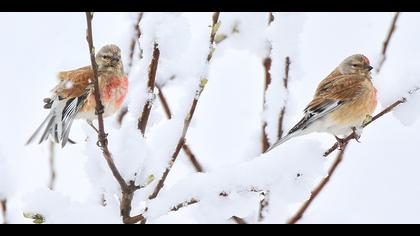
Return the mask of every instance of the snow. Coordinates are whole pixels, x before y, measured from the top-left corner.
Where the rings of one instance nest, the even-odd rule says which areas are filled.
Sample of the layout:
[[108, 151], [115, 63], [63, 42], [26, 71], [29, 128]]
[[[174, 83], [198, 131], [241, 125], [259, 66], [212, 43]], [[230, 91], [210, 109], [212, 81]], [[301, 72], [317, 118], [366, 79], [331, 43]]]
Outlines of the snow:
[[[143, 187], [134, 194], [132, 214], [140, 214], [147, 207], [148, 223], [232, 223], [231, 216], [238, 216], [251, 223], [257, 222], [262, 191], [270, 191], [269, 204], [264, 213], [263, 223], [284, 223], [310, 195], [312, 189], [323, 178], [334, 157], [323, 158], [322, 154], [336, 140], [328, 134], [312, 134], [293, 139], [268, 153], [261, 155], [261, 121], [268, 121], [267, 132], [271, 143], [276, 139], [278, 115], [283, 105], [287, 107], [284, 122], [285, 132], [301, 118], [303, 109], [311, 99], [317, 84], [346, 57], [357, 52], [368, 56], [374, 66], [378, 64], [381, 48], [394, 13], [274, 13], [275, 19], [268, 27], [268, 13], [221, 13], [219, 33], [228, 36], [216, 46], [211, 64], [206, 64], [212, 13], [145, 13], [140, 24], [142, 35], [138, 43], [143, 50], [143, 58], [135, 57], [132, 67], [128, 68], [129, 47], [138, 13], [97, 13], [93, 19], [94, 43], [97, 49], [110, 42], [121, 46], [125, 68], [129, 75], [129, 93], [125, 102], [129, 110], [121, 126], [115, 116], [105, 119], [105, 126], [113, 159], [125, 180], [131, 180]], [[31, 223], [22, 213], [39, 213], [45, 217], [45, 223], [122, 223], [119, 207], [120, 189], [96, 144], [97, 135], [85, 121], [75, 121], [70, 136], [78, 144], [56, 147], [55, 167], [57, 174], [56, 190], [48, 190], [49, 175], [48, 144], [24, 146], [26, 140], [47, 114], [42, 101], [57, 83], [56, 72], [82, 67], [90, 63], [85, 33], [86, 23], [84, 13], [5, 13], [0, 16], [0, 27], [3, 37], [2, 52], [10, 57], [2, 57], [7, 88], [1, 95], [0, 105], [7, 113], [0, 117], [0, 128], [4, 134], [0, 138], [0, 199], [8, 199], [8, 222], [13, 223]], [[343, 161], [328, 184], [305, 214], [300, 223], [418, 223], [420, 188], [417, 183], [420, 174], [417, 170], [419, 162], [417, 149], [420, 125], [420, 91], [411, 94], [407, 92], [420, 85], [420, 77], [417, 71], [420, 34], [414, 30], [419, 19], [417, 13], [401, 13], [396, 30], [389, 46], [386, 60], [379, 74], [373, 73], [373, 83], [377, 87], [379, 103], [376, 113], [403, 96], [408, 100], [390, 114], [385, 115], [364, 130], [360, 143], [352, 142], [345, 153]], [[202, 78], [209, 79], [201, 96], [186, 139], [189, 146], [207, 172], [196, 173], [186, 155], [181, 151], [161, 192], [156, 199], [147, 200], [165, 169], [175, 149], [197, 88]], [[137, 130], [137, 122], [145, 103], [152, 96], [147, 91], [148, 72], [155, 40], [159, 45], [160, 57], [156, 79], [167, 99], [173, 115], [171, 120], [167, 120], [158, 97], [154, 101], [145, 137]], [[268, 41], [272, 46], [272, 82], [267, 92], [267, 102], [263, 113], [264, 71], [262, 63], [268, 52]], [[286, 92], [283, 86], [285, 56], [290, 56], [289, 86]], [[171, 212], [171, 207], [196, 198], [198, 203]], [[38, 58], [26, 62], [23, 58]]]
[[408, 101], [406, 105], [397, 108], [393, 113], [404, 125], [409, 126], [413, 125], [420, 115], [420, 101], [418, 92], [413, 94], [412, 96], [408, 95], [408, 91], [412, 90], [420, 86], [420, 74], [417, 69], [420, 61], [417, 55], [420, 53], [420, 48], [414, 47], [420, 39], [420, 33], [414, 31], [409, 23], [418, 20], [418, 15], [412, 13], [400, 14], [395, 35], [391, 41], [388, 50], [389, 55], [385, 62], [383, 69], [378, 77], [378, 81], [382, 81], [378, 85], [379, 94], [378, 92], [379, 99], [383, 105], [390, 104], [404, 96], [407, 97]]
[[5, 200], [12, 196], [15, 191], [16, 187], [12, 180], [18, 177], [14, 175], [12, 171], [16, 166], [9, 157], [6, 156], [0, 152], [0, 181], [0, 193], [0, 201]]
[[69, 197], [63, 195], [57, 192], [46, 189], [39, 189], [24, 198], [26, 203], [26, 204], [23, 208], [23, 212], [26, 213], [39, 214], [43, 216], [46, 224], [82, 224], [86, 223], [99, 224], [112, 224], [121, 223], [121, 219], [118, 215], [118, 208], [105, 207], [71, 201]]
[[[324, 159], [322, 156], [323, 151], [318, 143], [311, 141], [306, 141], [298, 140], [290, 143], [287, 150], [280, 148], [249, 161], [235, 166], [222, 168], [208, 173], [199, 173], [181, 180], [157, 199], [150, 203], [148, 212], [148, 216], [153, 218], [166, 212], [174, 206], [192, 198], [201, 200], [202, 199], [213, 198], [221, 193], [239, 193], [243, 192], [247, 193], [253, 189], [264, 191], [272, 186], [278, 186], [283, 192], [280, 198], [290, 203], [297, 201], [302, 201], [308, 198], [308, 191], [312, 187], [314, 180], [324, 175], [323, 167]], [[211, 203], [212, 207], [216, 209], [214, 214], [224, 214], [232, 216], [232, 209], [224, 207], [223, 203], [220, 208]], [[242, 210], [246, 209], [247, 204], [243, 204]], [[246, 198], [247, 194], [243, 197]]]

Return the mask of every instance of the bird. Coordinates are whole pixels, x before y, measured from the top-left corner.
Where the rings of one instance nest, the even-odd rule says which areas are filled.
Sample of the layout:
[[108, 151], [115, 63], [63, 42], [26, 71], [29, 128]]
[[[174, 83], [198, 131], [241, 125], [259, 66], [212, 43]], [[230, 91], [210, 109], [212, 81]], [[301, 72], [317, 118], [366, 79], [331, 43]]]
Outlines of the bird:
[[[74, 142], [68, 138], [74, 119], [84, 119], [97, 131], [92, 122], [97, 118], [95, 111], [96, 103], [94, 89], [94, 84], [95, 80], [92, 66], [86, 66], [77, 69], [59, 72], [57, 76], [59, 80], [58, 84], [53, 88], [51, 97], [44, 99], [44, 108], [50, 110], [50, 112], [26, 143], [26, 145], [31, 144], [40, 133], [41, 136], [38, 142], [40, 144], [51, 137], [54, 142], [61, 143], [62, 148], [69, 142]], [[124, 71], [123, 64], [121, 58], [121, 50], [116, 44], [109, 44], [102, 47], [95, 56], [95, 60], [97, 64], [99, 91], [103, 107], [103, 117], [108, 117], [114, 114], [120, 108], [124, 101], [128, 91], [128, 78]]]
[[347, 57], [323, 80], [319, 83], [312, 101], [305, 107], [303, 118], [283, 137], [272, 145], [266, 152], [270, 151], [276, 147], [295, 137], [305, 135], [314, 132], [325, 132], [334, 135], [341, 149], [344, 145], [344, 139], [337, 137], [342, 135], [346, 136], [350, 134], [354, 133], [357, 141], [359, 141], [360, 135], [364, 122], [371, 117], [377, 106], [377, 89], [373, 86], [371, 73], [372, 67], [368, 58], [362, 54], [356, 54]]

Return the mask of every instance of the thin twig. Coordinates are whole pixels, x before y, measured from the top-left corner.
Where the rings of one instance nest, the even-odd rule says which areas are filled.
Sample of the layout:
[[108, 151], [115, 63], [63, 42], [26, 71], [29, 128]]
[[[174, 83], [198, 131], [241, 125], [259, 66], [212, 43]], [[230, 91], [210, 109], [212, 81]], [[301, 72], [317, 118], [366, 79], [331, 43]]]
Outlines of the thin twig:
[[384, 42], [383, 41], [383, 46], [381, 54], [381, 58], [378, 67], [376, 68], [376, 72], [379, 73], [386, 59], [386, 54], [390, 40], [396, 28], [396, 23], [400, 14], [400, 12], [396, 12], [393, 18], [386, 38]]
[[[267, 56], [263, 61], [263, 63], [265, 74], [264, 84], [263, 105], [263, 111], [264, 113], [266, 102], [266, 96], [267, 90], [271, 81], [271, 76], [270, 72], [272, 61], [271, 57]], [[270, 146], [268, 139], [268, 137], [266, 131], [267, 123], [265, 120], [262, 125], [261, 134], [262, 149], [262, 153], [266, 152], [266, 151]], [[271, 52], [271, 45], [269, 51]]]
[[[263, 64], [265, 72], [264, 91], [263, 110], [265, 110], [266, 98], [266, 96], [267, 90], [271, 82], [271, 73], [270, 73], [272, 61], [271, 56], [272, 51], [272, 47], [271, 42], [267, 40], [267, 42], [269, 45], [267, 56], [263, 61]], [[264, 212], [265, 208], [267, 208], [269, 204], [268, 195], [268, 190], [267, 192], [267, 196], [263, 191], [262, 196], [263, 194], [263, 198], [260, 202], [260, 205], [258, 217], [258, 221], [261, 222], [264, 218], [263, 210]], [[266, 132], [267, 122], [265, 121], [263, 122], [262, 131], [262, 153], [266, 152], [270, 146], [268, 139], [267, 133]], [[269, 27], [274, 20], [274, 16], [272, 12], [268, 12], [268, 24], [267, 24]], [[282, 124], [284, 112], [285, 109], [283, 107], [282, 112], [283, 115], [280, 116], [281, 122], [279, 125], [281, 126]], [[286, 77], [288, 78], [288, 66], [287, 69]]]
[[[135, 46], [141, 36], [140, 22], [143, 17], [144, 12], [140, 12], [134, 25], [135, 36], [133, 36], [130, 45], [129, 60], [129, 64], [128, 75], [130, 74], [134, 59]], [[125, 104], [121, 109], [117, 117], [117, 121], [119, 125], [121, 125], [123, 120], [128, 112], [128, 108]], [[139, 47], [139, 58], [142, 59], [143, 57], [143, 51], [140, 47], [140, 44]]]
[[260, 205], [258, 218], [258, 222], [262, 222], [263, 221], [265, 217], [264, 215], [264, 211], [269, 205], [270, 192], [268, 191], [264, 192], [263, 192], [260, 194], [264, 197], [263, 198], [260, 202]]
[[[198, 103], [199, 98], [205, 87], [207, 82], [207, 77], [201, 77], [199, 87], [196, 92], [196, 96], [195, 96], [189, 111], [184, 121], [184, 125], [182, 133], [178, 141], [178, 143], [173, 154], [172, 155], [167, 167], [158, 182], [152, 194], [147, 199], [151, 200], [155, 199], [158, 195], [163, 187], [166, 180], [181, 150], [185, 143], [186, 139], [185, 139], [192, 119]], [[212, 23], [209, 46], [209, 51], [206, 63], [210, 63], [213, 55], [214, 49], [214, 39], [220, 23], [219, 18], [220, 12], [214, 12], [212, 19]], [[146, 223], [146, 219], [143, 215], [144, 213], [130, 218], [140, 219], [141, 223], [144, 224]], [[147, 211], [147, 207], [145, 211]]]
[[158, 96], [163, 108], [164, 112], [168, 119], [172, 119], [172, 113], [168, 103], [166, 97], [163, 92], [161, 86], [160, 87], [157, 83], [156, 86], [156, 87], [158, 91]]
[[150, 114], [155, 98], [155, 92], [154, 94], [156, 76], [159, 59], [160, 53], [160, 51], [158, 47], [158, 45], [155, 41], [152, 59], [149, 67], [148, 82], [147, 88], [148, 98], [145, 104], [144, 103], [143, 111], [141, 116], [138, 120], [138, 128], [141, 132], [144, 137], [145, 133]]
[[[202, 166], [188, 145], [185, 143], [182, 148], [184, 152], [187, 156], [198, 173], [199, 172], [204, 172], [204, 170]], [[169, 120], [170, 118], [171, 120], [172, 116], [171, 109], [170, 108], [165, 95], [164, 94], [160, 86], [159, 85], [155, 85], [158, 90], [159, 94], [159, 98], [161, 103], [163, 107], [164, 112]]]
[[270, 26], [272, 22], [273, 22], [275, 18], [272, 12], [269, 12], [268, 17], [268, 26]]
[[0, 203], [0, 207], [2, 210], [3, 224], [7, 224], [7, 200], [1, 200]]
[[49, 146], [49, 156], [50, 174], [49, 189], [54, 190], [55, 186], [56, 177], [55, 164], [55, 143], [52, 141], [50, 141]]
[[[376, 120], [386, 114], [390, 112], [396, 107], [401, 104], [406, 102], [408, 100], [404, 97], [399, 100], [398, 100], [386, 108], [375, 116], [368, 122], [364, 123], [362, 126], [362, 128], [364, 128], [369, 125]], [[339, 146], [339, 144], [337, 141], [333, 146], [324, 153], [324, 157], [326, 157], [336, 150]], [[357, 138], [355, 133], [353, 131], [353, 133], [349, 135], [345, 138], [343, 140], [344, 143], [348, 143], [351, 140]]]
[[232, 216], [231, 219], [233, 220], [238, 224], [248, 224], [245, 220], [241, 218], [236, 216]]
[[[139, 39], [141, 36], [141, 30], [139, 25], [144, 13], [142, 12], [140, 12], [135, 22], [134, 27], [135, 34], [134, 38], [133, 36], [130, 44], [129, 63], [128, 65], [130, 69], [131, 68], [133, 63], [135, 47], [136, 43]], [[141, 48], [139, 48], [140, 51], [139, 58], [142, 58]]]
[[[267, 90], [271, 82], [271, 75], [270, 71], [272, 62], [271, 55], [272, 47], [271, 43], [267, 39], [268, 49], [267, 56], [263, 59], [264, 73], [265, 71], [264, 82], [263, 105], [263, 114], [265, 109], [266, 104], [266, 100]], [[262, 153], [266, 152], [266, 151], [270, 146], [268, 139], [268, 137], [266, 131], [267, 123], [265, 120], [262, 125], [261, 134]], [[269, 12], [268, 17], [268, 26], [270, 26], [274, 19], [272, 12]]]
[[[286, 110], [286, 105], [284, 105], [280, 113], [278, 125], [278, 140], [279, 140], [283, 137], [284, 129], [283, 131], [284, 123], [284, 118]], [[285, 89], [287, 90], [288, 89], [289, 77], [290, 63], [291, 65], [290, 59], [291, 58], [287, 57], [285, 59], [285, 76], [283, 80], [283, 84]]]
[[193, 198], [191, 199], [190, 200], [179, 204], [171, 208], [171, 211], [177, 211], [182, 208], [188, 206], [198, 203], [199, 201]]
[[122, 107], [117, 117], [117, 121], [119, 125], [121, 125], [123, 120], [127, 114], [128, 112], [128, 108], [126, 104], [124, 107]]
[[343, 159], [344, 153], [346, 149], [347, 145], [347, 143], [345, 143], [343, 147], [338, 154], [337, 157], [334, 162], [330, 168], [328, 172], [328, 174], [312, 192], [310, 197], [303, 205], [293, 217], [288, 220], [287, 224], [294, 224], [298, 222], [311, 204], [314, 200], [319, 194], [326, 185]]
[[131, 209], [131, 203], [133, 198], [134, 192], [139, 188], [134, 185], [134, 181], [130, 181], [128, 185], [121, 175], [114, 162], [111, 154], [108, 148], [108, 144], [107, 135], [104, 130], [104, 125], [103, 116], [104, 108], [100, 97], [99, 88], [99, 83], [97, 66], [95, 58], [95, 49], [93, 45], [92, 24], [93, 13], [89, 12], [86, 12], [87, 32], [86, 36], [89, 46], [90, 58], [94, 76], [94, 92], [96, 105], [95, 112], [98, 118], [98, 143], [103, 153], [103, 157], [104, 157], [114, 177], [119, 184], [122, 192], [122, 198], [120, 204], [121, 215], [124, 223], [131, 223], [131, 219], [130, 215]]
[[[181, 149], [185, 143], [185, 139], [191, 122], [197, 106], [200, 96], [203, 91], [205, 87], [207, 82], [207, 78], [203, 77], [200, 81], [199, 87], [197, 91], [188, 114], [187, 115], [184, 121], [184, 125], [182, 133], [180, 137], [176, 148], [168, 164], [168, 166], [165, 170], [154, 191], [149, 197], [149, 199], [155, 199], [163, 187], [167, 177], [170, 171], [178, 156]], [[213, 55], [214, 47], [214, 38], [218, 28], [219, 21], [218, 21], [220, 12], [213, 13], [212, 31], [210, 37], [210, 42], [209, 53], [207, 57], [207, 62], [205, 63], [210, 63]]]

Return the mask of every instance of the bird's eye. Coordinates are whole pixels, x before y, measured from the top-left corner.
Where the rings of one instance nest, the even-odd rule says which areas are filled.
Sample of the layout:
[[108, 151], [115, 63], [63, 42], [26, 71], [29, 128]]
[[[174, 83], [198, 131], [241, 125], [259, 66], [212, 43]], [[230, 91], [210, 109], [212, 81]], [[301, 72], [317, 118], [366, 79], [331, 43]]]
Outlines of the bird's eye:
[[354, 68], [359, 67], [359, 65], [357, 64], [352, 64], [353, 69]]
[[105, 55], [101, 57], [104, 59], [110, 59], [112, 57]]

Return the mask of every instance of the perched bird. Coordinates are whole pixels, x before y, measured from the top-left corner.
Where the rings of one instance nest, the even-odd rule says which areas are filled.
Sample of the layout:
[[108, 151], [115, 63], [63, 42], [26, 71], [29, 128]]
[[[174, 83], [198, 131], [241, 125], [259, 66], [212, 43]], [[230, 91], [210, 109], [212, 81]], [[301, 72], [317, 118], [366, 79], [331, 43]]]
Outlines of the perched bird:
[[360, 137], [361, 127], [367, 118], [371, 117], [377, 105], [376, 90], [371, 81], [371, 71], [373, 68], [370, 64], [368, 58], [361, 54], [357, 54], [348, 57], [331, 73], [319, 84], [313, 99], [305, 109], [303, 118], [282, 138], [270, 147], [267, 152], [292, 138], [314, 132], [325, 132], [333, 134], [341, 147], [344, 146], [343, 139], [339, 138], [340, 135], [348, 135], [354, 132], [356, 137]]
[[[57, 86], [53, 89], [51, 98], [44, 99], [45, 104], [43, 108], [50, 109], [50, 113], [34, 133], [29, 139], [26, 144], [31, 143], [41, 131], [43, 131], [39, 140], [39, 144], [47, 140], [51, 136], [56, 143], [61, 143], [63, 148], [69, 140], [69, 133], [74, 119], [85, 119], [92, 127], [92, 121], [96, 119], [95, 109], [96, 103], [94, 92], [94, 78], [92, 66], [88, 66], [72, 70], [58, 73], [59, 82]], [[107, 117], [115, 113], [121, 106], [125, 98], [128, 91], [128, 80], [124, 70], [121, 58], [121, 52], [118, 46], [111, 44], [102, 47], [96, 56], [96, 62], [98, 66], [99, 92], [104, 108], [103, 117]]]

